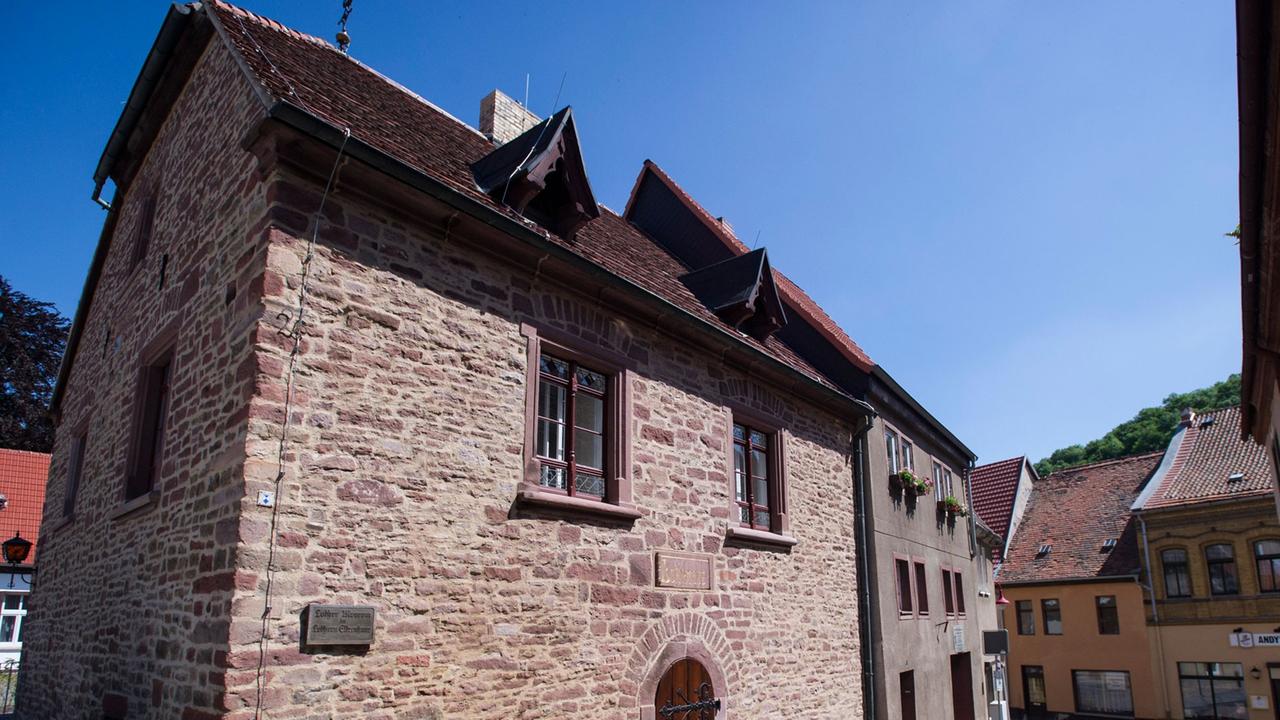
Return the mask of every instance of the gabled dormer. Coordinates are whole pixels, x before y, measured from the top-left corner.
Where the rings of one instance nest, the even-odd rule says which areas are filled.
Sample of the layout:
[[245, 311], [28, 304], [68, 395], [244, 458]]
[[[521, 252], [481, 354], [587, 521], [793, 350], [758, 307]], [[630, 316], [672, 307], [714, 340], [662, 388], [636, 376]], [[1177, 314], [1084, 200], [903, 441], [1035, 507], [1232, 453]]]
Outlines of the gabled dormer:
[[786, 325], [786, 315], [765, 250], [763, 248], [721, 261], [681, 276], [680, 280], [710, 309], [726, 323], [759, 340], [763, 340]]
[[579, 228], [600, 214], [588, 180], [571, 109], [566, 107], [550, 118], [532, 127], [471, 165], [477, 185], [487, 194], [545, 228], [570, 240]]

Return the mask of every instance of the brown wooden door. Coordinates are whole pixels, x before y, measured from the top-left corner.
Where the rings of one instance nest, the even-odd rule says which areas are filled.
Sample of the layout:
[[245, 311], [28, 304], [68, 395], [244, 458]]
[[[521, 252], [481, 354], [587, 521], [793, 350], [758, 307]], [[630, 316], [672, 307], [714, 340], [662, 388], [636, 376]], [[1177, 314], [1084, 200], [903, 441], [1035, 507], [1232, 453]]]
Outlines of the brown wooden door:
[[1041, 718], [1045, 715], [1047, 706], [1046, 691], [1043, 666], [1022, 666], [1022, 672], [1024, 703], [1024, 709], [1028, 718]]
[[900, 673], [900, 703], [902, 720], [916, 720], [915, 692], [914, 683], [914, 671], [906, 671]]
[[715, 720], [720, 703], [715, 697], [710, 677], [705, 668], [697, 661], [691, 658], [685, 658], [675, 662], [662, 677], [657, 688], [654, 706], [659, 720]]
[[951, 674], [953, 709], [953, 720], [975, 720], [975, 710], [972, 680], [971, 657], [969, 653], [959, 653], [951, 656]]

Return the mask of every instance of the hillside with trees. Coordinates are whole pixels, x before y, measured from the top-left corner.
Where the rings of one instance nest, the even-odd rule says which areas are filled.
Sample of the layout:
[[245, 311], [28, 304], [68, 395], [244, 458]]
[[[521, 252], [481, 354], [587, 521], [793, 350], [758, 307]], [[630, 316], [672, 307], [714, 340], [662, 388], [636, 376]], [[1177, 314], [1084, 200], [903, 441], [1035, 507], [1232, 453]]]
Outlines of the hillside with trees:
[[1100, 438], [1083, 445], [1073, 445], [1059, 449], [1034, 465], [1041, 477], [1057, 470], [1130, 455], [1156, 451], [1165, 448], [1179, 423], [1183, 409], [1189, 407], [1197, 411], [1211, 410], [1238, 404], [1240, 399], [1241, 376], [1233, 373], [1228, 378], [1209, 387], [1167, 396], [1160, 406], [1141, 409], [1132, 419], [1117, 426]]

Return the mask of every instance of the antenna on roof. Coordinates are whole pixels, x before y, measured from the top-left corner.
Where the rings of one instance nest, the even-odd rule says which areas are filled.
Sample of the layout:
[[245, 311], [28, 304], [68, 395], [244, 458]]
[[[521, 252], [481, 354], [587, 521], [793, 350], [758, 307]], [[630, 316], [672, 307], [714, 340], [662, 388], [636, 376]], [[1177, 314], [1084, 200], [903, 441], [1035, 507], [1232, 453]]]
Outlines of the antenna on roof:
[[758, 229], [752, 248], [753, 250], [757, 248], [761, 234], [762, 230]]
[[338, 47], [343, 54], [347, 54], [350, 43], [350, 36], [347, 31], [347, 23], [352, 10], [353, 0], [343, 0], [342, 6], [343, 10], [342, 14], [338, 23], [340, 29], [336, 36]]

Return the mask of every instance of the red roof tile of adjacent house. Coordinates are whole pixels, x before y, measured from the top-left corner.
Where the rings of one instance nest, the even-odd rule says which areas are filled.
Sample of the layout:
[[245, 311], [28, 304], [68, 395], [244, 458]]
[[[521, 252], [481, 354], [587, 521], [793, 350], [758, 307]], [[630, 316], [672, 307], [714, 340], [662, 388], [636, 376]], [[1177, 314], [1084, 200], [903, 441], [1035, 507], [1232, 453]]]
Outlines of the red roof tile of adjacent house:
[[[442, 182], [466, 196], [523, 222], [521, 217], [479, 190], [470, 165], [495, 149], [492, 141], [422, 98], [341, 52], [322, 40], [289, 29], [276, 22], [216, 0], [206, 4], [265, 91], [274, 98], [295, 104], [338, 128], [349, 128], [353, 137]], [[733, 330], [705, 307], [678, 278], [688, 270], [665, 250], [612, 211], [602, 206], [600, 217], [581, 227], [572, 243], [549, 232], [545, 237], [711, 324]], [[833, 389], [837, 386], [783, 342], [771, 337], [761, 342], [734, 332], [736, 337]], [[779, 282], [819, 314], [818, 307], [784, 277]], [[871, 362], [845, 335], [845, 351], [852, 347], [868, 368]], [[834, 323], [827, 317], [824, 326], [833, 334]]]
[[[1160, 462], [1164, 453], [1151, 453], [1062, 470], [1037, 481], [1027, 508], [1000, 571], [1000, 580], [1005, 583], [1060, 581], [1131, 575], [1139, 570], [1137, 534], [1130, 507]], [[1106, 551], [1103, 545], [1108, 540], [1116, 540], [1115, 548]], [[1038, 552], [1045, 544], [1051, 547], [1043, 556]]]
[[10, 539], [16, 531], [35, 544], [27, 560], [28, 564], [34, 564], [38, 543], [39, 528], [42, 516], [45, 491], [51, 456], [45, 453], [0, 449], [0, 493], [7, 499], [4, 508], [0, 510], [0, 541]]
[[1239, 406], [1200, 413], [1193, 418], [1178, 442], [1173, 461], [1168, 470], [1159, 480], [1159, 484], [1140, 506], [1144, 510], [1183, 506], [1199, 503], [1269, 495], [1273, 490], [1275, 482], [1273, 468], [1265, 448], [1249, 439], [1242, 439], [1238, 430], [1241, 423], [1241, 411]]
[[[1018, 482], [1027, 459], [1023, 456], [975, 467], [971, 473], [971, 489], [973, 496], [973, 509], [985, 524], [994, 532], [1003, 538], [1007, 537], [1018, 488]], [[1001, 562], [1000, 554], [997, 550], [995, 561]]]

